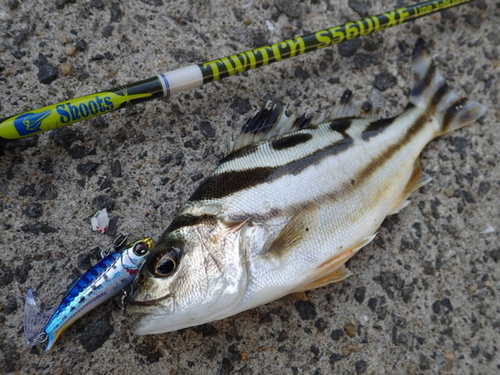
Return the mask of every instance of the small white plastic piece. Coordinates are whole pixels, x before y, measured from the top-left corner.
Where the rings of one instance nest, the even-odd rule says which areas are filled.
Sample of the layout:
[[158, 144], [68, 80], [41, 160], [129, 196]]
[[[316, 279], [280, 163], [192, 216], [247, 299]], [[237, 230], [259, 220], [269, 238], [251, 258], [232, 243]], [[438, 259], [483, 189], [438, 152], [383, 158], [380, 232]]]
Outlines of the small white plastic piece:
[[191, 65], [186, 67], [164, 73], [159, 74], [158, 77], [163, 87], [164, 92], [164, 96], [167, 97], [171, 94], [202, 86], [203, 84], [203, 76], [201, 70], [198, 65]]
[[496, 231], [496, 229], [490, 225], [488, 225], [488, 227], [484, 230], [479, 233], [482, 234], [487, 234], [492, 233]]
[[109, 221], [110, 221], [107, 212], [106, 208], [104, 208], [96, 213], [91, 219], [92, 230], [95, 231], [100, 231], [98, 232], [103, 233], [108, 229]]

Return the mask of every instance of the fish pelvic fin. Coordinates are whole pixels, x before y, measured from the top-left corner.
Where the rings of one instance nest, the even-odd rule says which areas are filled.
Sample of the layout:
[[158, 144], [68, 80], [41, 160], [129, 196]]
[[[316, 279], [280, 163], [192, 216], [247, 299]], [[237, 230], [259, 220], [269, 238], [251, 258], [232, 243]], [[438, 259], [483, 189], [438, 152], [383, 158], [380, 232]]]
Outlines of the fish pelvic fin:
[[364, 239], [352, 246], [348, 248], [339, 254], [328, 260], [318, 267], [314, 273], [308, 279], [305, 285], [301, 286], [292, 292], [306, 291], [321, 287], [333, 283], [342, 281], [353, 274], [344, 264], [361, 249], [368, 244], [375, 238], [376, 234], [375, 234]]
[[435, 137], [462, 127], [474, 122], [486, 112], [486, 107], [474, 101], [469, 101], [465, 98], [459, 98], [457, 94], [451, 90], [442, 74], [441, 74], [432, 60], [426, 48], [425, 42], [419, 37], [413, 51], [412, 76], [410, 98], [410, 102], [409, 106], [417, 106], [424, 109], [434, 119], [437, 126]]

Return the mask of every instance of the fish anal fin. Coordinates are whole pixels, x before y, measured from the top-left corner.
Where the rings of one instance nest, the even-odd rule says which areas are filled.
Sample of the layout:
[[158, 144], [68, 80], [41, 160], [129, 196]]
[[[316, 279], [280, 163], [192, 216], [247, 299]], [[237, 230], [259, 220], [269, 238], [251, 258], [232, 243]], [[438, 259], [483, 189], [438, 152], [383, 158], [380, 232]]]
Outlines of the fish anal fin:
[[300, 291], [298, 292], [290, 293], [288, 296], [293, 299], [299, 301], [308, 301], [309, 299], [304, 291]]
[[352, 273], [343, 263], [340, 267], [329, 273], [328, 273], [321, 277], [308, 284], [303, 288], [303, 292], [307, 291], [324, 286], [329, 285], [327, 284], [339, 282], [343, 280], [352, 275]]
[[412, 192], [429, 183], [432, 179], [430, 176], [422, 172], [418, 158], [414, 164], [413, 171], [412, 175], [405, 188], [399, 198], [394, 204], [391, 210], [390, 214], [397, 214], [410, 203], [409, 199], [408, 199]]
[[311, 203], [296, 213], [278, 235], [271, 244], [268, 250], [266, 252], [264, 256], [281, 258], [288, 254], [304, 240], [316, 233], [318, 225], [318, 208], [316, 204]]
[[324, 286], [332, 283], [341, 281], [352, 275], [352, 272], [344, 264], [361, 249], [368, 244], [375, 238], [376, 234], [375, 234], [364, 239], [352, 246], [320, 265], [309, 279], [306, 284], [298, 288], [295, 292], [300, 291], [306, 291]]

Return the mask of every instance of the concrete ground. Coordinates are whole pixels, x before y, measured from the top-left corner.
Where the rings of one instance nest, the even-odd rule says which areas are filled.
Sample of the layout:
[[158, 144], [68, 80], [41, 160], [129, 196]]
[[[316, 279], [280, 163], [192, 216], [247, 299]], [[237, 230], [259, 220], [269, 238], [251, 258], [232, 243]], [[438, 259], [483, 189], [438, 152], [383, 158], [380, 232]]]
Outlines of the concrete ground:
[[[9, 145], [0, 159], [0, 372], [27, 374], [283, 374], [494, 374], [500, 372], [499, 232], [500, 226], [500, 165], [499, 146], [500, 8], [497, 0], [484, 0], [370, 35], [344, 46], [335, 46], [242, 74], [170, 98], [142, 104]], [[431, 142], [422, 154], [422, 167], [434, 180], [413, 195], [411, 204], [399, 214], [386, 219], [376, 240], [348, 262], [354, 275], [344, 282], [308, 292], [309, 302], [285, 298], [227, 319], [173, 333], [143, 337], [131, 334], [131, 318], [121, 311], [119, 296], [98, 308], [66, 330], [50, 353], [24, 345], [22, 322], [24, 298], [29, 287], [45, 309], [59, 302], [70, 282], [98, 261], [99, 250], [111, 243], [115, 232], [135, 226], [133, 237], [150, 236], [157, 239], [183, 203], [222, 156], [229, 141], [269, 94], [301, 112], [320, 114], [337, 101], [346, 88], [382, 107], [382, 116], [395, 116], [406, 107], [409, 88], [411, 47], [419, 35], [427, 41], [440, 69], [458, 93], [485, 104], [490, 110], [479, 122]], [[214, 1], [2, 0], [0, 4], [0, 118], [141, 79], [190, 64], [203, 62], [392, 9], [412, 1]], [[96, 234], [90, 230], [90, 216], [106, 205], [114, 224], [111, 235]]]

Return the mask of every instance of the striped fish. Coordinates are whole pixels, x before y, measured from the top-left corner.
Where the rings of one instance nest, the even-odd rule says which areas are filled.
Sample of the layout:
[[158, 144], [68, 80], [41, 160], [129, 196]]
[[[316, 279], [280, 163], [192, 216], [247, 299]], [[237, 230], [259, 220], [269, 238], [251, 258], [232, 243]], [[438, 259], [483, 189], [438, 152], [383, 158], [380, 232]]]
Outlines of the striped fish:
[[261, 109], [245, 126], [242, 134], [230, 148], [230, 152], [194, 193], [165, 231], [147, 260], [129, 311], [140, 315], [134, 325], [137, 334], [153, 334], [172, 331], [221, 319], [266, 303], [291, 293], [302, 292], [342, 280], [352, 274], [343, 264], [371, 241], [386, 216], [398, 212], [407, 205], [409, 194], [431, 180], [419, 167], [418, 157], [425, 145], [436, 137], [476, 121], [486, 110], [484, 106], [458, 97], [448, 86], [427, 53], [423, 41], [418, 41], [414, 50], [411, 90], [408, 107], [398, 116], [376, 120], [369, 105], [353, 102], [350, 91], [345, 93], [339, 106], [321, 120], [311, 121], [304, 117], [287, 116], [274, 104]]
[[47, 341], [46, 351], [50, 350], [63, 331], [84, 315], [96, 307], [115, 295], [133, 282], [153, 245], [152, 239], [144, 238], [133, 243], [120, 247], [103, 259], [73, 283], [69, 288], [61, 303], [51, 312], [41, 312], [36, 305], [32, 290], [28, 290], [25, 306], [24, 317], [24, 330], [26, 342], [30, 346]]

